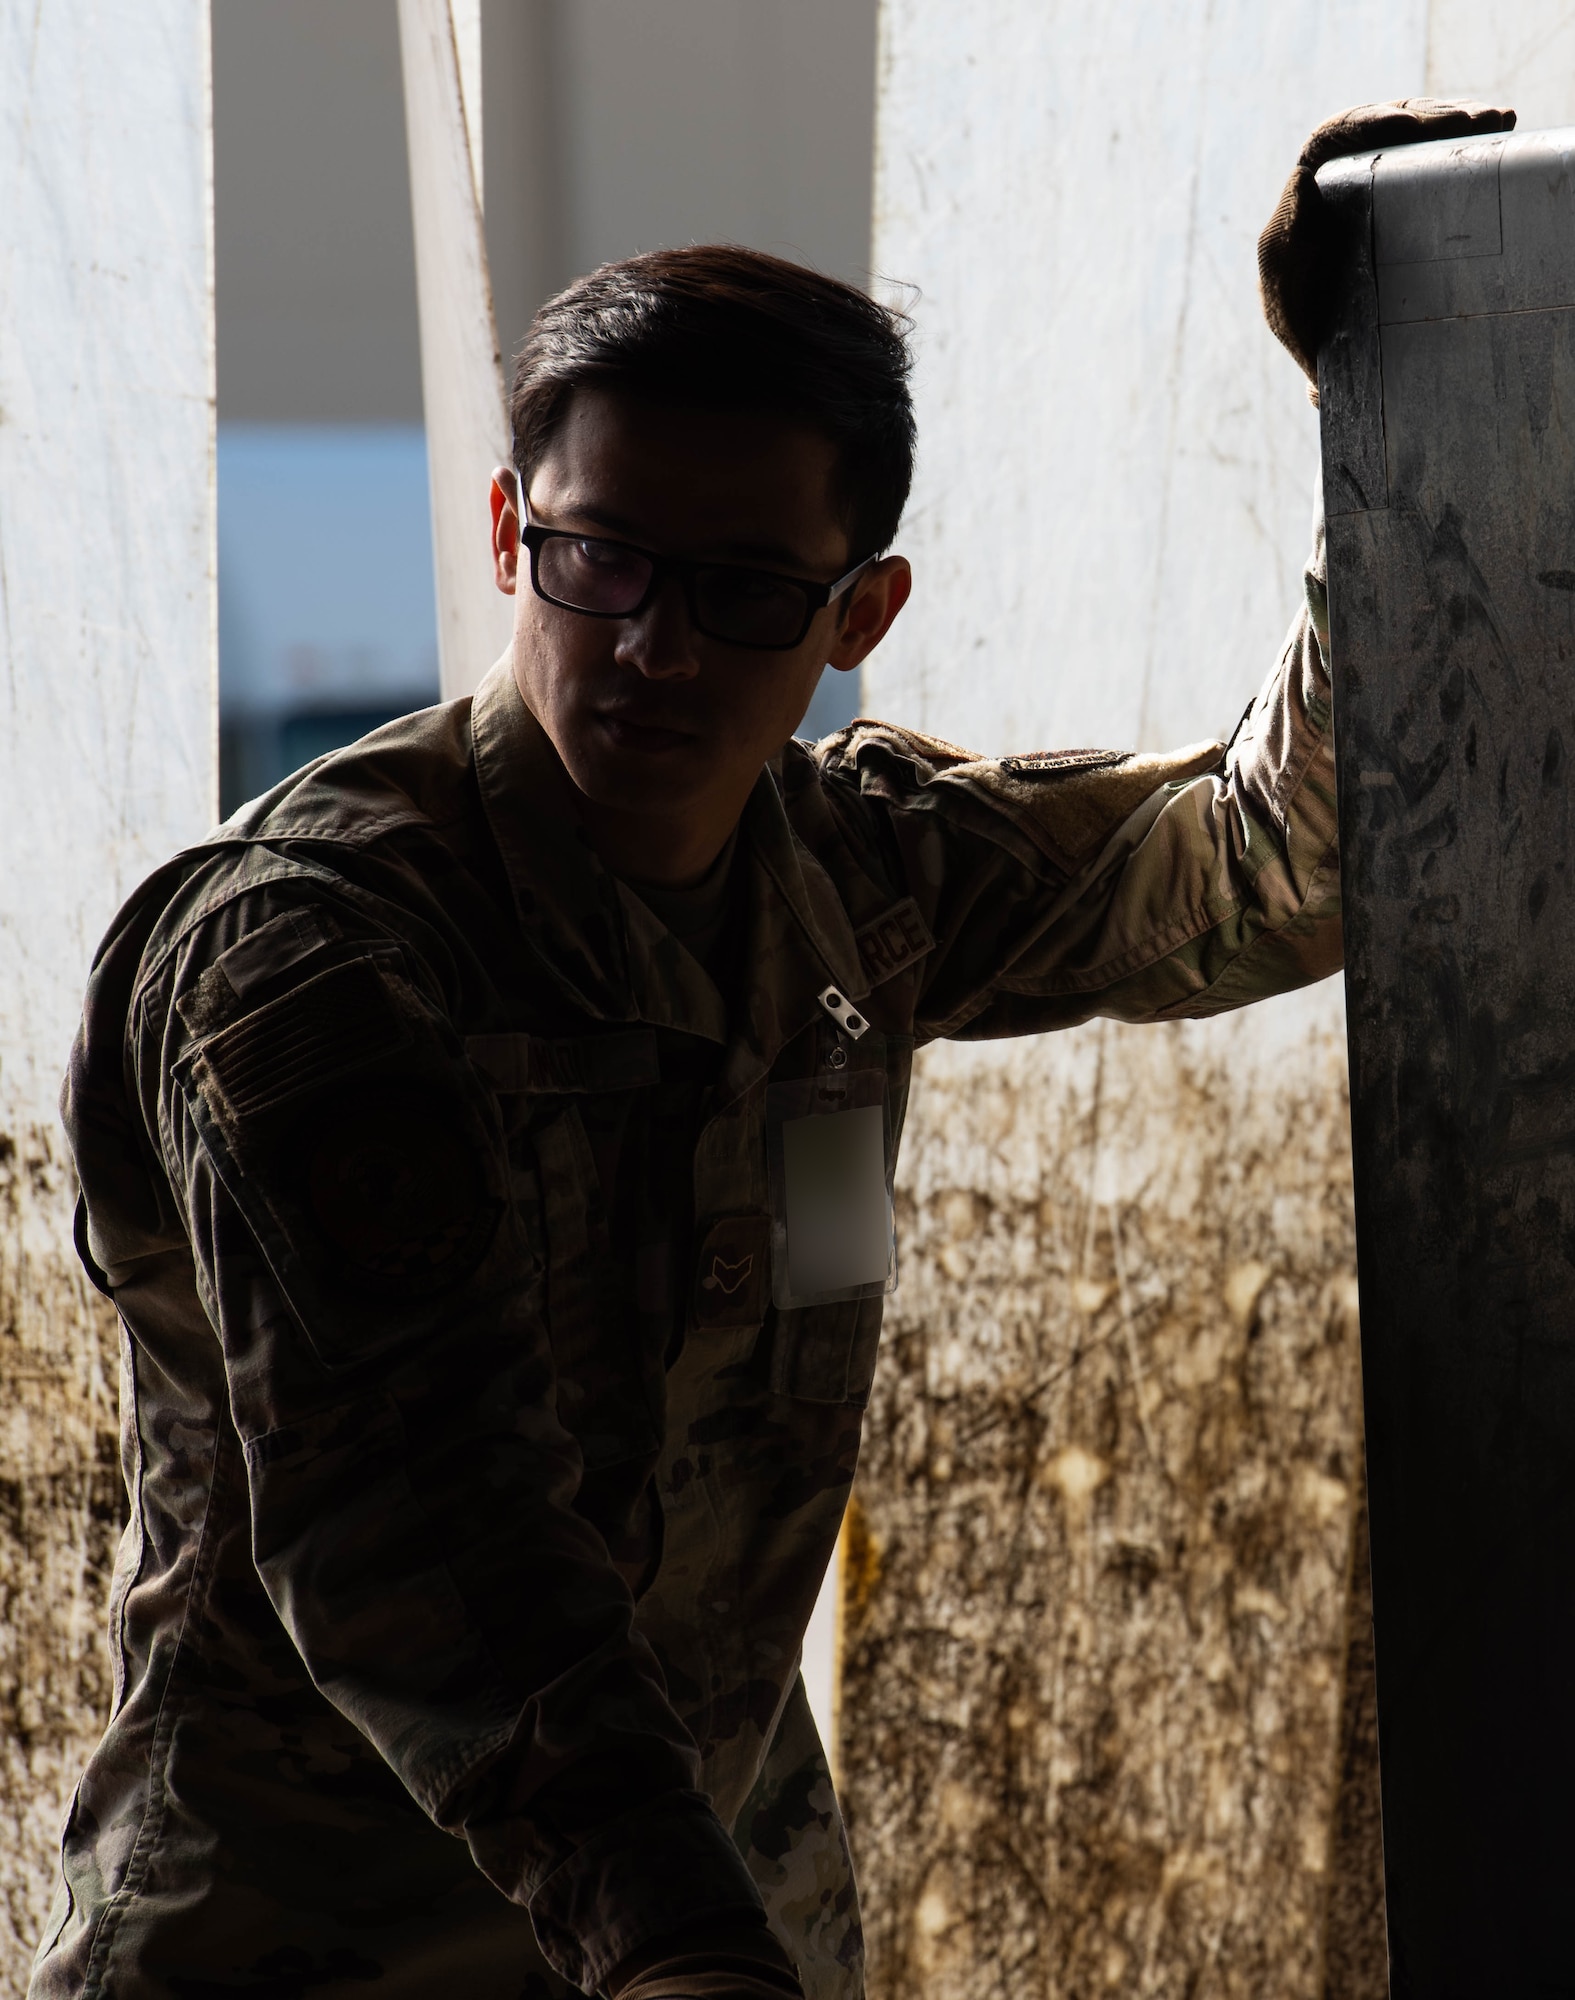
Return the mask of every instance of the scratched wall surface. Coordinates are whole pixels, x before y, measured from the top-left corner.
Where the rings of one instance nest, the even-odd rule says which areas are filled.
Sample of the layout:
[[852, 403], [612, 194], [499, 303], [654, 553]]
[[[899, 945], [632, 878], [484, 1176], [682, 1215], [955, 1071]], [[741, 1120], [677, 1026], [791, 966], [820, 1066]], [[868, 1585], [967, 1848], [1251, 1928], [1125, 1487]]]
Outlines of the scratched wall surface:
[[[903, 1259], [845, 1562], [842, 1777], [880, 1996], [1275, 1993], [1346, 2000], [1386, 1990], [1369, 1699], [1351, 1572], [1362, 1470], [1341, 993], [1336, 982], [1219, 1022], [1143, 1030], [1093, 1025], [1039, 1046], [932, 1049], [920, 1060], [901, 1177]], [[1419, 89], [1428, 59], [1422, 0], [1185, 1], [1088, 9], [1064, 0], [887, 0], [882, 22], [874, 264], [916, 320], [921, 467], [903, 538], [918, 577], [912, 606], [866, 670], [865, 707], [983, 749], [1179, 744], [1229, 732], [1274, 659], [1299, 595], [1318, 440], [1299, 376], [1259, 321], [1254, 242], [1307, 130], [1342, 105]]]
[[843, 1783], [870, 1934], [873, 1994], [955, 2000], [1026, 1994], [1318, 1994], [1330, 1891], [1352, 1529], [1360, 1472], [1354, 1261], [1341, 1014], [1326, 990], [1273, 1005], [1247, 1048], [1227, 1023], [1140, 1030], [1097, 1025], [1056, 1041], [977, 1051], [938, 1047], [923, 1057], [900, 1200], [905, 1262], [884, 1351], [845, 1575]]
[[87, 1285], [69, 1251], [70, 1182], [57, 1134], [37, 1126], [0, 1138], [0, 1613], [0, 1987], [20, 1993], [52, 1892], [52, 1862], [63, 1811], [86, 1751], [101, 1730], [111, 1694], [103, 1618], [107, 1584], [125, 1507], [116, 1443], [117, 1368], [113, 1317]]
[[117, 1372], [113, 1320], [82, 1279], [71, 1245], [72, 1186], [54, 1104], [93, 948], [120, 900], [153, 865], [212, 821], [215, 789], [212, 340], [207, 21], [204, 0], [145, 0], [135, 9], [70, 0], [0, 3], [0, 547], [0, 1153], [0, 1991], [21, 1993], [49, 1903], [60, 1820], [82, 1758], [101, 1728], [110, 1695], [103, 1612], [124, 1499], [115, 1447]]

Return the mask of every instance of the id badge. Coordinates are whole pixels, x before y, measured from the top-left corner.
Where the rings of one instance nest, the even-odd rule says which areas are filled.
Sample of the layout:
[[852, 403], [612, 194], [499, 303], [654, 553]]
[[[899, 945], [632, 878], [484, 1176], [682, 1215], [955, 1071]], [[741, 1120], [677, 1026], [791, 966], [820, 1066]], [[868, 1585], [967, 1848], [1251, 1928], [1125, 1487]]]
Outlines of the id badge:
[[793, 1309], [892, 1291], [896, 1282], [894, 1210], [884, 1071], [871, 1069], [773, 1086], [768, 1092], [767, 1109], [772, 1221], [772, 1297], [778, 1309]]

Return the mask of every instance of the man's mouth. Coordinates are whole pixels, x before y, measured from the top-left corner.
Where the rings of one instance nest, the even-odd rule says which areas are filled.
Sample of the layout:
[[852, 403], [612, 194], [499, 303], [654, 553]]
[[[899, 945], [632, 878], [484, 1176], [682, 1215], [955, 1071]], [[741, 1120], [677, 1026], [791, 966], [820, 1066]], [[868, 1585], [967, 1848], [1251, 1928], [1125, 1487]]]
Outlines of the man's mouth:
[[642, 717], [625, 710], [604, 710], [596, 712], [597, 725], [615, 748], [650, 753], [657, 753], [691, 747], [697, 739], [695, 731], [678, 728], [663, 719]]

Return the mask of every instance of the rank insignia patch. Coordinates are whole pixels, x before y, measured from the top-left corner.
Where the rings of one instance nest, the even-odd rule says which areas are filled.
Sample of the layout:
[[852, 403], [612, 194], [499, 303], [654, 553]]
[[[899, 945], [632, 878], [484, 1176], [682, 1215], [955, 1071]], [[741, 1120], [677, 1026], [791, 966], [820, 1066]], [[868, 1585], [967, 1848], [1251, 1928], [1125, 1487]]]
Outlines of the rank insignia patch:
[[769, 1266], [769, 1218], [762, 1214], [745, 1214], [721, 1218], [710, 1225], [703, 1236], [696, 1261], [695, 1320], [702, 1330], [758, 1326], [764, 1314]]
[[702, 1290], [719, 1291], [731, 1297], [752, 1276], [754, 1267], [754, 1253], [748, 1252], [736, 1262], [729, 1261], [719, 1251], [713, 1255], [709, 1271], [701, 1279]]

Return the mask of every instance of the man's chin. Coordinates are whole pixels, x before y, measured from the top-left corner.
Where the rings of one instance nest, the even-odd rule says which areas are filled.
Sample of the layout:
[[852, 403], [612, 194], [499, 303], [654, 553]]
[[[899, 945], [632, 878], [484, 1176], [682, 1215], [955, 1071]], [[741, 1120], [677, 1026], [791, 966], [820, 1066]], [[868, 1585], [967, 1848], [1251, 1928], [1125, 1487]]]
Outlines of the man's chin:
[[682, 806], [687, 798], [703, 794], [715, 773], [715, 760], [702, 738], [669, 730], [607, 729], [595, 724], [577, 731], [573, 742], [565, 747], [564, 762], [575, 785], [593, 803], [607, 809], [636, 812], [655, 809], [665, 815]]

